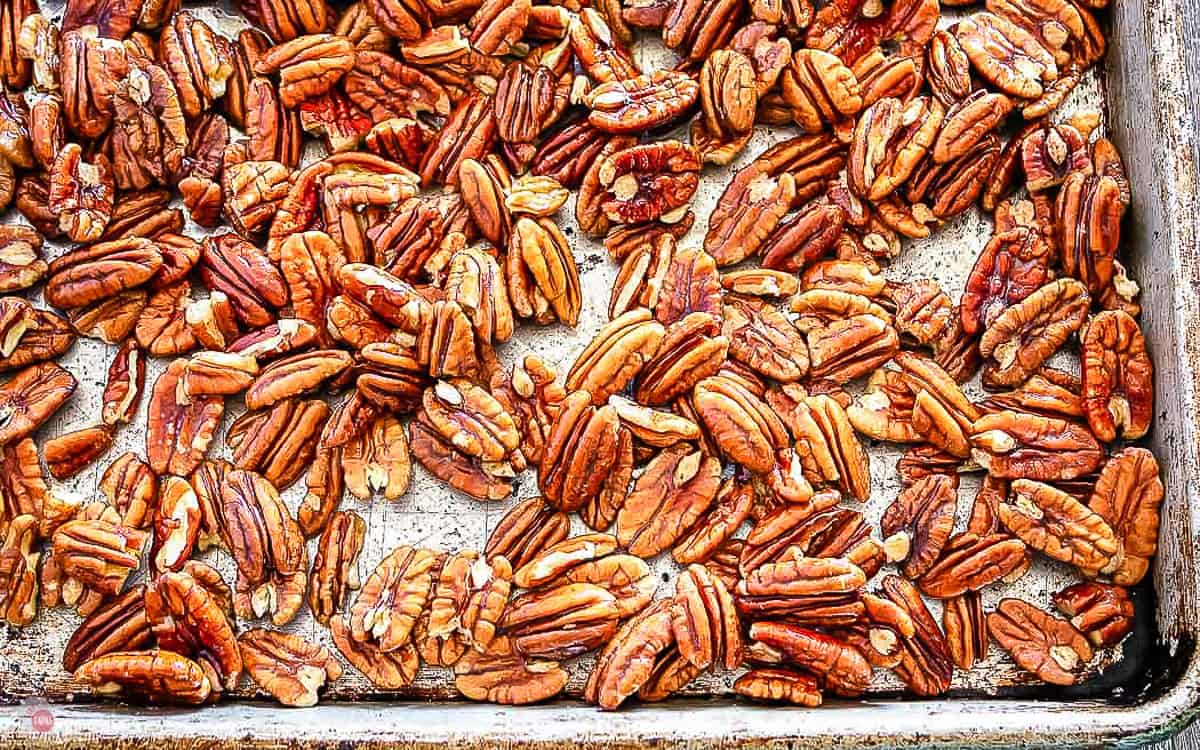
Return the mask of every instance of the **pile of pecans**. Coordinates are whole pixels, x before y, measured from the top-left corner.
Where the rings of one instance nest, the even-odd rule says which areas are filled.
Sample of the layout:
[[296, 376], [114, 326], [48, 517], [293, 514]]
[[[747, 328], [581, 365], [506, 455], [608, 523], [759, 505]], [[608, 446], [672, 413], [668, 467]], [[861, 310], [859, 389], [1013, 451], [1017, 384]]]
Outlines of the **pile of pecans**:
[[[253, 28], [228, 39], [175, 0], [70, 0], [58, 25], [28, 0], [0, 0], [0, 201], [25, 217], [0, 228], [0, 369], [15, 373], [0, 388], [0, 616], [13, 627], [29, 625], [41, 607], [69, 606], [83, 616], [62, 660], [82, 686], [151, 702], [209, 703], [246, 676], [285, 705], [311, 705], [348, 664], [385, 692], [404, 689], [423, 664], [450, 669], [464, 697], [520, 705], [563, 692], [567, 660], [598, 652], [583, 697], [605, 709], [668, 697], [705, 672], [742, 670], [732, 688], [748, 697], [810, 705], [867, 691], [878, 668], [892, 670], [916, 695], [939, 696], [995, 642], [1041, 681], [1068, 685], [1086, 675], [1095, 650], [1117, 645], [1132, 627], [1131, 596], [1154, 556], [1163, 489], [1154, 455], [1139, 446], [1153, 415], [1152, 367], [1138, 322], [1137, 288], [1117, 258], [1130, 189], [1118, 153], [1089, 116], [1057, 117], [1055, 110], [1105, 49], [1094, 14], [1106, 0], [992, 0], [943, 20], [938, 0], [626, 0], [552, 0], [363, 0], [338, 9], [321, 0], [241, 0]], [[539, 495], [517, 503], [479, 551], [398, 546], [360, 583], [357, 569], [367, 527], [342, 499], [399, 501], [409, 487], [415, 462], [454, 489], [485, 502], [508, 498], [521, 471], [535, 471]], [[576, 223], [620, 264], [605, 325], [564, 374], [534, 355], [506, 366], [495, 351], [524, 325], [577, 324], [584, 299], [572, 244], [555, 219], [574, 190]], [[889, 279], [885, 269], [908, 238], [920, 238], [978, 204], [995, 223], [957, 302], [931, 279]], [[56, 362], [80, 335], [113, 345], [98, 423], [39, 442], [35, 433], [73, 394], [77, 379]], [[100, 500], [75, 502], [52, 490], [42, 470], [61, 481], [99, 460], [138, 413], [150, 356], [169, 361], [148, 394], [145, 455], [121, 454], [102, 472]], [[758, 126], [799, 129], [733, 174], [699, 245], [686, 243], [703, 166], [730, 164]], [[1012, 597], [985, 613], [981, 590], [1017, 580], [1040, 553], [1080, 579], [1052, 597], [1057, 614]], [[903, 486], [876, 528], [860, 509], [871, 493], [869, 440], [910, 445], [897, 467]], [[643, 73], [630, 45], [657, 34], [679, 64]], [[306, 606], [331, 634], [333, 649], [281, 630]], [[985, 473], [964, 529], [956, 522], [960, 473]], [[230, 461], [209, 453], [229, 398], [246, 405], [224, 435]], [[195, 555], [213, 546], [237, 563], [234, 585]], [[683, 571], [664, 587], [647, 562], [669, 553]], [[279, 494], [302, 480], [306, 493], [294, 514]], [[980, 371], [987, 398], [973, 400], [962, 387]], [[323, 140], [323, 155], [304, 159], [306, 134]], [[72, 244], [47, 262], [44, 240]], [[593, 531], [571, 537], [571, 512]]]

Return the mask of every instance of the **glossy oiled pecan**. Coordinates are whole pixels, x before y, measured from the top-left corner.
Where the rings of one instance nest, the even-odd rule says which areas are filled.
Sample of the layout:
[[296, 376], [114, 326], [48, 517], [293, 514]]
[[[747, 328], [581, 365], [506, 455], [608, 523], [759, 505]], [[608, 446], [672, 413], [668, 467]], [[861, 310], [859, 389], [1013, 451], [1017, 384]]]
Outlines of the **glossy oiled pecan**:
[[285, 706], [308, 707], [316, 704], [319, 690], [328, 682], [337, 681], [344, 669], [326, 647], [314, 644], [297, 635], [257, 628], [242, 633], [238, 639], [247, 674], [264, 690]]
[[1092, 649], [1082, 634], [1070, 623], [1043, 611], [1022, 600], [1009, 598], [1001, 601], [997, 610], [988, 615], [987, 621], [990, 634], [1021, 667], [1033, 673], [1046, 682], [1059, 685], [1073, 685], [1093, 655]]
[[788, 437], [786, 428], [772, 409], [744, 386], [731, 378], [719, 375], [706, 378], [696, 385], [693, 394], [695, 409], [716, 444], [726, 457], [757, 473], [768, 473], [775, 465], [775, 453], [787, 445]]
[[808, 348], [803, 338], [787, 318], [773, 306], [759, 299], [730, 294], [726, 299], [722, 309], [724, 319], [722, 332], [729, 341], [729, 354], [731, 358], [741, 362], [763, 375], [782, 382], [793, 382], [802, 379], [807, 374], [809, 366]]
[[302, 605], [307, 584], [307, 556], [300, 530], [273, 486], [258, 474], [242, 470], [229, 470], [219, 491], [219, 512], [223, 520], [225, 540], [237, 563], [238, 573], [234, 602], [239, 617], [250, 619], [270, 614], [274, 625], [282, 626], [291, 620]]
[[1020, 385], [1082, 325], [1087, 312], [1090, 299], [1084, 286], [1074, 279], [1064, 278], [1046, 284], [1017, 304], [1005, 309], [984, 332], [980, 342], [980, 352], [983, 357], [992, 359], [996, 363], [988, 368], [986, 376], [989, 382], [999, 385]]
[[1103, 518], [1067, 493], [1049, 485], [1026, 479], [1017, 479], [1011, 483], [1011, 498], [999, 506], [998, 513], [1001, 523], [1028, 544], [1051, 557], [1074, 565], [1093, 575], [1110, 565], [1113, 556], [1119, 549], [1113, 530]]
[[896, 673], [910, 689], [920, 695], [931, 696], [943, 693], [949, 689], [953, 670], [950, 650], [945, 637], [914, 586], [905, 579], [895, 576], [886, 576], [882, 583], [883, 595], [902, 608], [914, 623], [914, 636], [901, 639], [901, 664], [895, 668]]
[[1089, 320], [1082, 338], [1082, 397], [1089, 427], [1099, 440], [1110, 442], [1119, 437], [1133, 441], [1143, 436], [1149, 428], [1154, 406], [1153, 366], [1146, 350], [1146, 343], [1136, 320], [1123, 310], [1110, 310], [1099, 313]]
[[1006, 479], [1028, 478], [1043, 481], [1062, 481], [1084, 476], [1098, 469], [1103, 460], [1103, 451], [1089, 431], [1079, 424], [1056, 418], [1011, 411], [1002, 411], [983, 416], [973, 424], [970, 437], [973, 458], [994, 477]]
[[612, 154], [599, 165], [598, 180], [605, 191], [600, 207], [611, 221], [624, 223], [644, 223], [684, 210], [699, 184], [700, 158], [695, 149], [678, 141], [667, 140], [632, 147]]
[[638, 615], [625, 622], [608, 643], [595, 664], [584, 689], [584, 699], [606, 710], [614, 710], [651, 678], [657, 657], [674, 643], [672, 620], [673, 603], [669, 600], [659, 600], [645, 609]]
[[145, 651], [114, 651], [92, 659], [80, 665], [74, 672], [75, 679], [92, 687], [98, 694], [129, 695], [154, 703], [174, 703], [198, 705], [207, 701], [212, 691], [212, 685], [203, 668], [198, 664], [176, 653], [159, 649]]
[[1131, 586], [1140, 581], [1148, 572], [1150, 559], [1156, 551], [1159, 525], [1159, 508], [1164, 496], [1157, 462], [1150, 452], [1142, 448], [1128, 447], [1115, 454], [1108, 460], [1097, 479], [1088, 502], [1088, 508], [1106, 521], [1112, 529], [1117, 543], [1117, 550], [1110, 563], [1102, 572], [1111, 576], [1116, 583]]
[[632, 78], [603, 83], [590, 91], [583, 100], [591, 110], [588, 121], [596, 127], [609, 133], [636, 133], [672, 122], [684, 115], [695, 104], [699, 91], [699, 84], [686, 74], [668, 70], [660, 70]]
[[757, 253], [763, 244], [790, 208], [795, 198], [795, 180], [789, 172], [773, 177], [756, 161], [737, 172], [719, 199], [710, 219], [709, 228], [704, 241], [704, 247], [721, 266], [739, 262]]
[[1132, 630], [1135, 611], [1134, 605], [1126, 588], [1095, 582], [1080, 582], [1057, 592], [1052, 596], [1055, 607], [1070, 618], [1071, 624], [1083, 633], [1095, 648], [1106, 648], [1116, 645]]
[[869, 685], [871, 673], [870, 664], [856, 648], [831, 636], [784, 622], [761, 621], [751, 624], [750, 637], [754, 643], [750, 648], [752, 654], [755, 645], [761, 644], [780, 661], [792, 664], [815, 676], [824, 687], [839, 695], [850, 697], [861, 695]]
[[617, 539], [633, 554], [648, 558], [670, 547], [709, 507], [716, 495], [720, 482], [720, 462], [684, 444], [680, 444], [663, 449], [647, 466], [644, 472], [636, 481], [616, 519]]

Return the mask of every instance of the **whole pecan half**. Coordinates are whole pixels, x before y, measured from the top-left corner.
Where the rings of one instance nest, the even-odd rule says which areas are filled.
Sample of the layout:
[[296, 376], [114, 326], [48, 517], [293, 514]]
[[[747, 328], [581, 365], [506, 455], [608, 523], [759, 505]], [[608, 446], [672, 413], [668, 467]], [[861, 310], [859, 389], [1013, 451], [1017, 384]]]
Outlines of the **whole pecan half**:
[[129, 695], [154, 703], [172, 703], [198, 705], [207, 702], [212, 691], [212, 685], [203, 668], [195, 662], [171, 651], [155, 649], [144, 651], [114, 651], [86, 661], [73, 672], [77, 681], [89, 685], [100, 695]]
[[1097, 479], [1087, 504], [1089, 508], [1110, 525], [1116, 538], [1117, 550], [1110, 563], [1102, 572], [1111, 575], [1114, 582], [1131, 587], [1141, 580], [1149, 570], [1150, 558], [1156, 553], [1159, 524], [1159, 510], [1164, 494], [1157, 461], [1148, 450], [1136, 447], [1128, 447], [1113, 455], [1105, 464]]
[[1009, 598], [1001, 601], [997, 610], [987, 616], [988, 629], [992, 636], [1010, 655], [1019, 666], [1035, 674], [1045, 682], [1058, 685], [1073, 685], [1093, 655], [1092, 649], [1083, 635], [1070, 623], [1043, 611], [1023, 600]]
[[644, 472], [637, 480], [616, 517], [617, 539], [633, 554], [647, 558], [670, 547], [708, 508], [715, 497], [720, 484], [720, 462], [684, 444], [679, 444], [664, 449], [648, 463]]
[[426, 606], [439, 560], [438, 554], [430, 550], [400, 545], [386, 556], [364, 583], [348, 614], [348, 622], [354, 641], [376, 643], [381, 652], [387, 653], [405, 647], [418, 617]]
[[973, 424], [970, 436], [973, 458], [994, 477], [1005, 479], [1027, 478], [1042, 481], [1064, 481], [1087, 475], [1099, 468], [1103, 460], [1103, 451], [1089, 431], [1079, 424], [1061, 419], [1013, 411], [1001, 411], [983, 416]]
[[1119, 548], [1112, 529], [1103, 518], [1070, 495], [1050, 485], [1026, 479], [1016, 479], [1011, 484], [1011, 499], [1000, 504], [998, 511], [1001, 523], [1032, 547], [1055, 559], [1075, 565], [1084, 571], [1093, 574], [1107, 567]]
[[285, 706], [306, 707], [315, 705], [318, 699], [318, 691], [328, 683], [337, 680], [343, 672], [342, 667], [326, 647], [314, 644], [296, 635], [258, 628], [241, 633], [238, 639], [247, 674], [264, 690]]
[[1098, 439], [1109, 443], [1119, 437], [1135, 441], [1148, 431], [1153, 414], [1154, 401], [1153, 368], [1142, 333], [1135, 319], [1123, 310], [1107, 310], [1097, 314], [1088, 321], [1086, 332], [1082, 335], [1082, 399], [1089, 426]]

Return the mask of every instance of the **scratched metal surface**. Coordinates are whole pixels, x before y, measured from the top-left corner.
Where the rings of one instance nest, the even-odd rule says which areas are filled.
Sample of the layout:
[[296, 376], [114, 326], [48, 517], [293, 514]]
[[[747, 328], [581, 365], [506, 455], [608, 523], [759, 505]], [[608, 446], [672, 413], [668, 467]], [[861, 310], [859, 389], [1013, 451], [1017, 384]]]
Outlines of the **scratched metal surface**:
[[[16, 746], [141, 746], [170, 740], [176, 747], [322, 745], [351, 740], [380, 744], [499, 746], [640, 745], [646, 742], [714, 746], [746, 746], [780, 742], [810, 746], [881, 744], [992, 744], [998, 746], [1122, 742], [1178, 728], [1196, 703], [1198, 670], [1191, 644], [1197, 628], [1198, 582], [1194, 556], [1197, 535], [1195, 402], [1198, 330], [1194, 139], [1183, 54], [1187, 30], [1173, 1], [1117, 3], [1108, 58], [1074, 93], [1059, 117], [1084, 108], [1102, 110], [1106, 129], [1122, 149], [1135, 191], [1123, 252], [1143, 291], [1143, 323], [1156, 363], [1160, 413], [1150, 440], [1163, 465], [1168, 494], [1154, 579], [1157, 601], [1151, 639], [1163, 644], [1151, 650], [1161, 675], [1140, 697], [1128, 695], [1138, 683], [1132, 677], [1111, 693], [1134, 700], [1127, 706], [1095, 699], [1070, 700], [1060, 691], [1041, 692], [1038, 700], [988, 698], [1029, 681], [994, 647], [987, 662], [955, 678], [954, 700], [892, 701], [900, 683], [879, 671], [870, 697], [861, 702], [837, 702], [815, 712], [764, 708], [728, 700], [678, 700], [607, 716], [568, 702], [520, 709], [443, 703], [354, 703], [354, 698], [451, 698], [448, 673], [427, 668], [402, 696], [379, 696], [352, 668], [332, 687], [323, 706], [307, 711], [280, 711], [261, 703], [235, 701], [197, 713], [98, 705], [51, 706], [56, 721], [49, 734], [32, 731], [29, 716], [42, 702], [83, 698], [59, 666], [62, 646], [79, 619], [64, 610], [42, 612], [32, 627], [0, 633], [0, 694], [22, 702], [0, 709], [0, 743]], [[360, 567], [364, 576], [396, 544], [481, 548], [486, 535], [512, 503], [537, 492], [532, 475], [523, 477], [512, 500], [484, 505], [451, 491], [417, 467], [412, 489], [396, 504], [343, 502], [367, 519], [368, 537]], [[583, 277], [584, 311], [577, 329], [524, 327], [499, 353], [508, 361], [534, 351], [564, 372], [602, 322], [616, 266], [607, 260], [600, 245], [573, 230], [573, 200], [560, 212]], [[954, 296], [990, 230], [986, 218], [971, 212], [944, 227], [926, 242], [911, 242], [888, 273], [890, 278], [935, 278]], [[63, 362], [80, 380], [79, 392], [46, 433], [75, 429], [94, 421], [110, 350], [92, 341], [80, 341]], [[898, 491], [894, 465], [900, 452], [885, 446], [870, 446], [873, 493], [864, 510], [874, 522]], [[1042, 560], [1018, 584], [1003, 591], [1043, 605], [1073, 574]], [[111, 453], [92, 470], [54, 489], [93, 498], [99, 473], [121, 451], [145, 452], [140, 429], [122, 430]], [[698, 243], [731, 170], [706, 168], [694, 208], [699, 219], [685, 243]], [[790, 132], [758, 130], [735, 169]], [[720, 697], [737, 674], [696, 680], [688, 692]], [[327, 635], [305, 611], [287, 629], [327, 644]], [[200, 7], [196, 12], [226, 34], [238, 27], [236, 18]], [[585, 657], [572, 664], [569, 693], [577, 695], [592, 661]], [[675, 567], [662, 557], [652, 563], [662, 578], [659, 595], [670, 594]], [[977, 483], [966, 477], [959, 494], [960, 524], [968, 510]], [[638, 48], [638, 60], [646, 70], [661, 60], [661, 51], [647, 45]], [[220, 552], [204, 556], [233, 581], [232, 561]], [[1099, 657], [1098, 667], [1120, 660], [1119, 650]], [[243, 410], [231, 400], [223, 428]], [[293, 511], [298, 501], [298, 486], [284, 495]], [[993, 606], [1002, 592], [988, 591], [984, 605]], [[247, 681], [240, 695], [255, 694]], [[213, 453], [228, 455], [219, 443]]]

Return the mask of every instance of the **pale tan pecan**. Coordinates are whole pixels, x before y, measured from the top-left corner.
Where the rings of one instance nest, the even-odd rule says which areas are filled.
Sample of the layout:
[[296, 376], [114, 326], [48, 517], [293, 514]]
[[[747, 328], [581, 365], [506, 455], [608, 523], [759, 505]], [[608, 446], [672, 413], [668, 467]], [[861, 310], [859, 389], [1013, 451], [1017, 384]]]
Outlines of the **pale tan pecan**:
[[616, 517], [616, 534], [622, 545], [635, 555], [650, 557], [672, 546], [683, 533], [690, 528], [712, 504], [720, 485], [720, 462], [711, 456], [707, 456], [685, 444], [679, 444], [664, 449], [650, 461], [644, 472], [637, 480]]
[[0, 290], [6, 294], [30, 287], [45, 276], [48, 270], [48, 265], [41, 257], [43, 239], [40, 233], [31, 228], [17, 225], [9, 225], [0, 230]]
[[1152, 453], [1142, 448], [1128, 447], [1113, 455], [1105, 464], [1097, 479], [1087, 504], [1090, 509], [1106, 521], [1112, 528], [1116, 538], [1118, 549], [1111, 562], [1102, 572], [1111, 576], [1120, 585], [1132, 586], [1141, 580], [1149, 570], [1150, 558], [1156, 553], [1159, 524], [1159, 508], [1164, 496], [1158, 465]]
[[1083, 633], [1095, 648], [1106, 648], [1118, 644], [1132, 630], [1135, 613], [1134, 605], [1127, 590], [1123, 587], [1088, 581], [1075, 584], [1056, 592], [1052, 597], [1055, 607], [1061, 612], [1071, 618], [1070, 623]]
[[988, 629], [992, 636], [1010, 655], [1017, 664], [1051, 685], [1073, 685], [1094, 654], [1085, 637], [1070, 623], [1043, 611], [1023, 600], [1009, 598], [1001, 601], [997, 610], [987, 616]]
[[76, 681], [89, 685], [99, 695], [128, 695], [154, 703], [172, 703], [198, 705], [207, 702], [212, 691], [212, 685], [203, 668], [195, 662], [171, 651], [155, 649], [146, 651], [114, 651], [89, 660], [79, 666], [73, 674]]
[[237, 638], [247, 674], [264, 690], [285, 706], [308, 707], [317, 704], [319, 689], [341, 677], [343, 669], [327, 648], [312, 643], [296, 635], [257, 628], [243, 633]]

